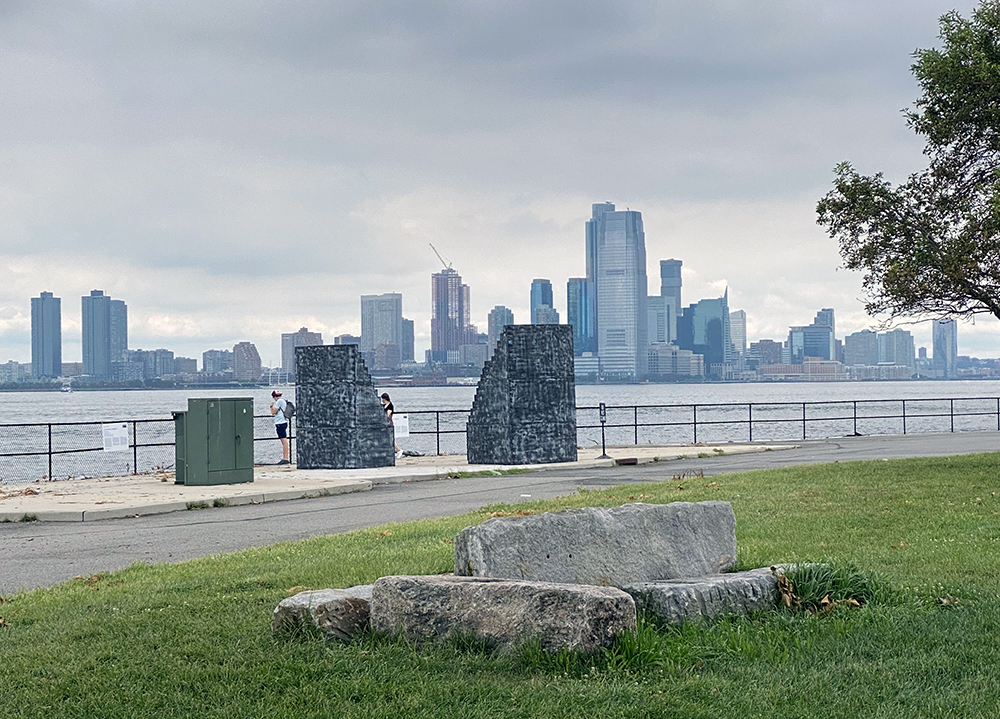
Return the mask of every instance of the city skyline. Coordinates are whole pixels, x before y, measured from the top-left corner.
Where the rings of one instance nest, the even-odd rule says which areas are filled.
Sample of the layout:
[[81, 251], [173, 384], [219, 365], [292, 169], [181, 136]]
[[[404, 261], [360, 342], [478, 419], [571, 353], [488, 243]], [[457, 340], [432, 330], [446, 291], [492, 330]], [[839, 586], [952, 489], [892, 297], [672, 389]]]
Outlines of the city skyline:
[[[474, 289], [471, 323], [483, 328], [490, 307], [504, 306], [528, 319], [527, 285], [534, 276], [548, 277], [562, 322], [567, 315], [565, 281], [586, 275], [579, 234], [592, 202], [604, 200], [642, 210], [648, 258], [683, 258], [683, 285], [687, 299], [719, 297], [729, 287], [729, 306], [747, 311], [747, 338], [782, 337], [786, 327], [807, 325], [819, 307], [836, 307], [840, 336], [876, 325], [863, 311], [859, 275], [841, 270], [836, 244], [815, 223], [815, 202], [829, 190], [836, 162], [861, 157], [860, 172], [883, 170], [892, 182], [924, 165], [921, 146], [899, 113], [920, 95], [909, 68], [913, 48], [936, 46], [939, 16], [953, 9], [968, 15], [973, 1], [917, 0], [817, 5], [777, 3], [651, 4], [624, 0], [597, 14], [554, 0], [539, 14], [526, 5], [492, 2], [458, 5], [419, 0], [397, 13], [380, 6], [362, 14], [340, 4], [258, 2], [233, 23], [229, 7], [215, 0], [145, 6], [86, 1], [57, 5], [21, 4], [1, 16], [5, 124], [1, 261], [7, 280], [0, 289], [0, 360], [30, 361], [30, 298], [45, 290], [72, 299], [98, 287], [129, 302], [131, 345], [168, 348], [187, 356], [254, 337], [266, 365], [281, 363], [280, 335], [304, 326], [329, 338], [361, 331], [357, 297], [393, 291], [406, 296], [418, 357], [431, 345], [427, 275], [441, 267], [426, 245], [432, 241]], [[1000, 355], [1000, 322], [983, 317], [960, 328], [963, 354]], [[81, 318], [69, 299], [61, 309], [64, 361], [80, 359]], [[916, 344], [931, 347], [930, 325], [913, 327]]]

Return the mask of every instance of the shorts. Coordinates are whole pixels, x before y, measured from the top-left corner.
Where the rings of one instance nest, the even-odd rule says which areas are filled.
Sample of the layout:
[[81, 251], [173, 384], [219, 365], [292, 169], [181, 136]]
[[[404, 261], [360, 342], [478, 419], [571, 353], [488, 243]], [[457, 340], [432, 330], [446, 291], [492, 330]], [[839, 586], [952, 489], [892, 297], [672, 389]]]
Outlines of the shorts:
[[287, 433], [288, 423], [283, 423], [275, 425], [278, 439], [287, 438]]

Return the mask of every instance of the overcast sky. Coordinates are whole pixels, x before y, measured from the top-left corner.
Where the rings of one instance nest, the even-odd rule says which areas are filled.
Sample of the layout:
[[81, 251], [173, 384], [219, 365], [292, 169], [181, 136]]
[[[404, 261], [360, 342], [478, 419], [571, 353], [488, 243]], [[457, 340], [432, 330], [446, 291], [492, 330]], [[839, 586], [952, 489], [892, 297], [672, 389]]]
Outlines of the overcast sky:
[[[808, 324], [821, 307], [835, 307], [838, 337], [873, 325], [860, 300], [860, 275], [841, 269], [836, 245], [815, 222], [815, 203], [830, 188], [833, 166], [842, 159], [897, 180], [923, 166], [922, 143], [906, 126], [901, 112], [918, 97], [910, 53], [937, 44], [938, 17], [953, 8], [968, 16], [971, 0], [731, 0], [361, 1], [73, 0], [0, 2], [0, 224], [0, 360], [30, 361], [30, 298], [45, 290], [62, 298], [63, 361], [80, 361], [80, 297], [97, 288], [129, 304], [130, 348], [169, 348], [186, 357], [252, 340], [266, 365], [280, 363], [280, 334], [305, 326], [325, 337], [360, 332], [360, 294], [402, 292], [404, 315], [414, 320], [418, 358], [430, 343], [430, 274], [442, 267], [427, 244], [432, 242], [471, 287], [472, 319], [484, 332], [491, 307], [508, 305], [519, 322], [527, 322], [530, 283], [535, 276], [552, 279], [558, 311], [565, 322], [566, 279], [584, 274], [584, 225], [593, 202], [611, 201], [644, 214], [651, 294], [659, 291], [658, 260], [683, 259], [684, 305], [729, 289], [730, 308], [747, 310], [749, 339], [786, 339], [789, 324]], [[959, 327], [959, 353], [1000, 357], [1000, 323], [984, 318]], [[930, 345], [927, 324], [910, 328], [918, 345]]]

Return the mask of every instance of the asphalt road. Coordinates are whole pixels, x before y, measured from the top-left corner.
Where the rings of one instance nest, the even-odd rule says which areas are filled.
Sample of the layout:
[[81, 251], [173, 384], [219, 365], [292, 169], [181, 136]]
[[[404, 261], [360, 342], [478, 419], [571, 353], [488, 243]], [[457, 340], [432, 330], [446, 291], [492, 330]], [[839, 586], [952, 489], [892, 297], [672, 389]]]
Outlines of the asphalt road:
[[[510, 503], [572, 494], [580, 488], [600, 489], [622, 483], [662, 481], [680, 473], [702, 471], [706, 475], [825, 462], [948, 455], [1000, 451], [1000, 432], [838, 438], [804, 442], [796, 449], [663, 462], [654, 464], [601, 469], [555, 470], [525, 474], [379, 485], [366, 492], [320, 498], [83, 523], [0, 523], [0, 596], [20, 590], [53, 585], [78, 576], [119, 569], [138, 562], [171, 562], [383, 524], [459, 514], [496, 502]], [[628, 449], [609, 451], [614, 456], [628, 457]]]

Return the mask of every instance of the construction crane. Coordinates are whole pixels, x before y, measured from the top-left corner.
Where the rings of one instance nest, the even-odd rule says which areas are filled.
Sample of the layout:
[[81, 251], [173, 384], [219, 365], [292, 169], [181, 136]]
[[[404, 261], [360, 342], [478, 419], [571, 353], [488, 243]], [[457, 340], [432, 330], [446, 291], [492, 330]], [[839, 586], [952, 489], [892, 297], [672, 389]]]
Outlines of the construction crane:
[[441, 256], [441, 255], [431, 243], [428, 244], [445, 267], [445, 269], [452, 269], [452, 263]]

